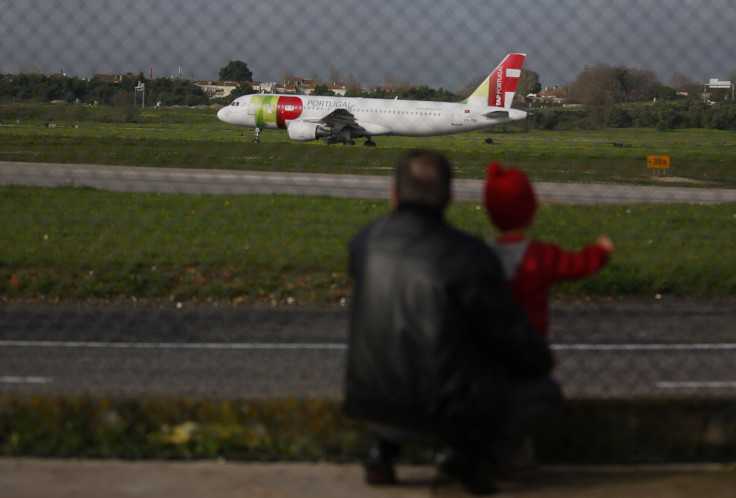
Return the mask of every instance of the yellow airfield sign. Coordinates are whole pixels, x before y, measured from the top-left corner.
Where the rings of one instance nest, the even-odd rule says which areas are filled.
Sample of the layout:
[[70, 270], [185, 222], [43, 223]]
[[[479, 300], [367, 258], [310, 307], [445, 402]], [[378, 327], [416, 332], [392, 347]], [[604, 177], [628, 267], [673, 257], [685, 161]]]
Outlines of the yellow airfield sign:
[[647, 164], [648, 168], [661, 169], [669, 169], [670, 165], [670, 156], [658, 156], [649, 155], [647, 158]]

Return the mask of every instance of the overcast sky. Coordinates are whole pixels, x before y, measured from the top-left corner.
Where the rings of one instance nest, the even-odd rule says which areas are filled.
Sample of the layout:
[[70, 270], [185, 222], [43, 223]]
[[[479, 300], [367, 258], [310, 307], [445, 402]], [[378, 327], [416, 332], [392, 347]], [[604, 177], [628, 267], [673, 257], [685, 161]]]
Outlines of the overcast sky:
[[456, 91], [475, 77], [487, 75], [508, 51], [527, 53], [526, 68], [538, 72], [543, 86], [568, 84], [586, 67], [603, 63], [653, 70], [664, 84], [674, 72], [685, 75], [700, 83], [712, 78], [726, 79], [736, 72], [736, 7], [732, 0], [462, 0], [452, 1], [424, 0], [158, 0], [0, 0], [0, 73], [17, 73], [30, 63], [46, 74], [64, 71], [67, 75], [86, 77], [96, 73], [142, 72], [147, 77], [152, 67], [154, 77], [177, 76], [181, 67], [183, 78], [216, 79], [220, 68], [232, 60], [245, 61], [258, 81], [280, 81], [286, 74], [326, 80], [332, 65], [344, 81], [349, 70], [365, 88], [382, 84], [394, 75], [412, 82]]

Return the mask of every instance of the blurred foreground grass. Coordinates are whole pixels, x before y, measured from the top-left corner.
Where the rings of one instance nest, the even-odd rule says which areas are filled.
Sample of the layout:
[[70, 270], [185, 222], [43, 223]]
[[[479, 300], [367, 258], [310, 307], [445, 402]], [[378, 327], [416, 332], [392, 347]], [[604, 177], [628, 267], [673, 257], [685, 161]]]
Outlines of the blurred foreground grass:
[[[336, 462], [355, 461], [364, 459], [369, 443], [369, 433], [365, 426], [343, 415], [340, 400], [282, 398], [253, 400], [155, 399], [98, 399], [82, 397], [28, 396], [0, 396], [0, 456], [24, 456], [65, 458], [182, 459], [223, 458], [231, 460], [324, 460]], [[547, 463], [616, 464], [678, 462], [734, 462], [736, 428], [733, 399], [695, 399], [659, 400], [608, 400], [574, 399], [566, 401], [560, 414], [534, 439], [540, 461]], [[433, 461], [433, 448], [408, 446], [402, 453], [402, 461], [428, 464]]]

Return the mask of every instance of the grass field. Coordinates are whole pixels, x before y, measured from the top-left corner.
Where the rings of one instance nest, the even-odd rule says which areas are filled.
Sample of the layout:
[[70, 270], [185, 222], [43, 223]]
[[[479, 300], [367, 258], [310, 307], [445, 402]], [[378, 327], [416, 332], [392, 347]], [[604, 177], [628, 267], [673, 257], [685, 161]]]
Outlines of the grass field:
[[253, 130], [226, 125], [217, 120], [214, 109], [151, 109], [140, 112], [135, 123], [111, 124], [91, 120], [93, 111], [75, 111], [76, 106], [7, 106], [0, 110], [0, 150], [0, 160], [168, 167], [236, 169], [367, 174], [388, 174], [397, 156], [410, 148], [423, 147], [441, 150], [452, 159], [458, 178], [482, 178], [486, 162], [493, 159], [521, 166], [536, 181], [639, 184], [662, 184], [664, 179], [646, 166], [647, 155], [670, 155], [672, 168], [666, 173], [668, 184], [736, 188], [733, 157], [736, 153], [736, 133], [729, 131], [696, 129], [662, 132], [651, 129], [616, 129], [576, 131], [523, 131], [518, 128], [500, 128], [490, 131], [426, 138], [376, 137], [377, 147], [331, 145], [320, 142], [292, 143], [284, 131], [264, 131], [260, 145], [252, 143]]
[[[44, 189], [2, 187], [0, 197], [5, 214], [0, 220], [0, 295], [4, 300], [27, 299], [74, 300], [97, 299], [213, 299], [252, 303], [334, 304], [349, 298], [351, 286], [346, 271], [346, 243], [357, 228], [388, 209], [384, 202], [313, 197], [264, 196], [198, 196], [111, 193], [75, 188]], [[691, 186], [736, 187], [733, 158], [736, 151], [736, 134], [727, 131], [691, 130], [664, 132], [648, 129], [524, 132], [516, 128], [429, 138], [377, 137], [378, 148], [290, 142], [284, 131], [264, 131], [261, 144], [252, 144], [252, 131], [219, 123], [213, 109], [148, 109], [138, 113], [135, 124], [105, 123], [95, 117], [100, 110], [76, 106], [0, 106], [0, 160], [146, 166], [320, 172], [387, 175], [396, 157], [411, 147], [427, 147], [445, 152], [453, 161], [458, 178], [483, 178], [485, 164], [493, 158], [523, 167], [535, 181], [641, 184], [659, 184], [664, 179], [646, 168], [646, 155], [671, 155], [672, 166], [666, 177]], [[615, 238], [618, 249], [610, 265], [594, 278], [560, 286], [555, 292], [569, 296], [680, 294], [684, 295], [736, 295], [736, 276], [732, 257], [736, 252], [736, 206], [641, 205], [619, 206], [542, 206], [535, 229], [536, 235], [577, 249], [605, 230]], [[449, 214], [456, 225], [480, 236], [491, 235], [483, 210], [475, 203], [456, 203]]]
[[[0, 218], [0, 286], [2, 299], [85, 300], [89, 299], [220, 300], [247, 303], [330, 305], [346, 302], [352, 289], [346, 270], [346, 244], [353, 233], [369, 220], [388, 211], [387, 203], [380, 201], [266, 195], [244, 196], [208, 196], [116, 193], [74, 188], [50, 189], [2, 186], [0, 196], [6, 215]], [[638, 204], [622, 206], [541, 206], [533, 234], [576, 250], [603, 231], [613, 235], [618, 248], [610, 264], [593, 278], [560, 286], [554, 292], [566, 296], [650, 295], [661, 294], [696, 295], [736, 295], [736, 274], [732, 257], [736, 252], [736, 205], [699, 206]], [[483, 211], [478, 203], [455, 203], [448, 214], [452, 223], [483, 238], [493, 235]]]

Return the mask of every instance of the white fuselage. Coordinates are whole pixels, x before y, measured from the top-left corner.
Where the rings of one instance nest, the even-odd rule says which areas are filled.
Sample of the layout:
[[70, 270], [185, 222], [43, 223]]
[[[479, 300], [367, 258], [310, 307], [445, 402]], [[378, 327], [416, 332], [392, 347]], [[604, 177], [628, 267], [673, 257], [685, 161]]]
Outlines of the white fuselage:
[[378, 135], [427, 136], [452, 134], [482, 129], [525, 119], [528, 113], [511, 107], [526, 55], [519, 53], [509, 53], [500, 63], [463, 102], [455, 103], [428, 101], [375, 99], [350, 97], [299, 95], [256, 94], [238, 97], [229, 105], [218, 112], [218, 119], [230, 124], [255, 128], [257, 143], [262, 129], [286, 129], [290, 139], [297, 141], [307, 141], [323, 139], [328, 143], [354, 144], [352, 138], [367, 137], [366, 145], [375, 145], [371, 138]]
[[476, 130], [525, 119], [526, 112], [514, 109], [458, 103], [323, 96], [291, 95], [267, 95], [257, 94], [238, 97], [233, 103], [218, 112], [218, 119], [233, 125], [265, 129], [288, 128], [292, 123], [300, 121], [312, 123], [319, 123], [335, 111], [341, 109], [351, 114], [357, 125], [367, 132], [361, 136], [396, 135], [405, 136], [428, 136], [450, 134]]

